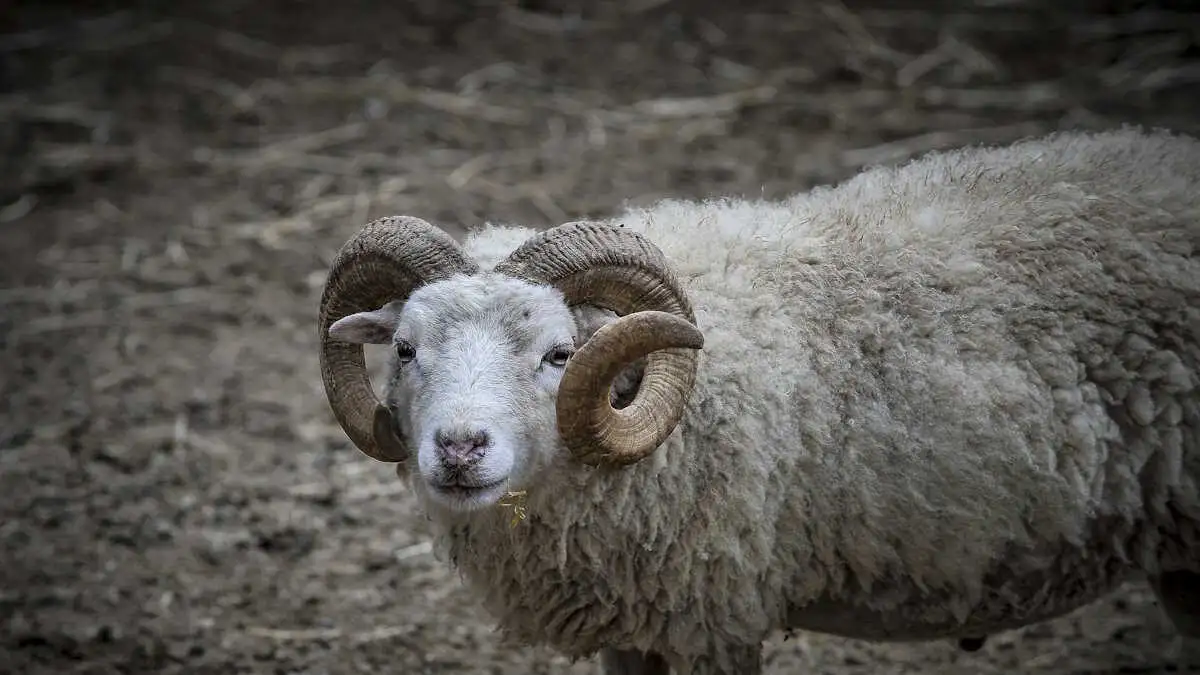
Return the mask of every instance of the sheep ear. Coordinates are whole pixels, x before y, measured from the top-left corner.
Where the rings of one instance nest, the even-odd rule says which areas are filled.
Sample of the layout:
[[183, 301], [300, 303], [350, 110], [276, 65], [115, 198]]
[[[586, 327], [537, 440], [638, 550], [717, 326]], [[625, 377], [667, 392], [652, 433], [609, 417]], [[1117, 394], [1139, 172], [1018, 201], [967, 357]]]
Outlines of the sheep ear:
[[328, 329], [330, 337], [347, 342], [361, 344], [391, 344], [400, 319], [400, 309], [396, 303], [390, 303], [376, 310], [352, 314], [335, 321]]

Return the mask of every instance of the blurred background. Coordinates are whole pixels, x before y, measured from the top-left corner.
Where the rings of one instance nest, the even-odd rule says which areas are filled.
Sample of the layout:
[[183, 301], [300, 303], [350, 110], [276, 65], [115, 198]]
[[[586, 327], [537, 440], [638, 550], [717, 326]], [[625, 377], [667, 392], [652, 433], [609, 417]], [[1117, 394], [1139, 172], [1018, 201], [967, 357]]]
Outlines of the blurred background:
[[[0, 651], [3, 673], [305, 673], [596, 673], [596, 665], [502, 644], [451, 568], [432, 558], [428, 530], [390, 469], [354, 451], [327, 409], [316, 367], [316, 308], [327, 265], [343, 241], [370, 218], [399, 212], [421, 216], [459, 234], [488, 220], [547, 226], [669, 196], [778, 196], [846, 178], [865, 166], [896, 163], [933, 149], [1008, 141], [1057, 129], [1144, 125], [1200, 133], [1200, 15], [1192, 2], [917, 0], [627, 0], [183, 1], [176, 2], [0, 3]], [[1144, 587], [1137, 586], [1061, 620], [994, 637], [979, 653], [964, 653], [951, 644], [881, 645], [803, 634], [768, 643], [769, 673], [1152, 673], [1170, 665], [1173, 633]]]

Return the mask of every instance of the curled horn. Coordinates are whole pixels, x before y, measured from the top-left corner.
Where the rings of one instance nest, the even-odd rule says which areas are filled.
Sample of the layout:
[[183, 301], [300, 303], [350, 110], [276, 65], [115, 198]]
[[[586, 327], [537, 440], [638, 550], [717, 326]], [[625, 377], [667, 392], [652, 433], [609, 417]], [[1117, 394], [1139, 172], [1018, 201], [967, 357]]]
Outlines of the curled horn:
[[380, 461], [401, 462], [408, 458], [408, 449], [395, 428], [391, 412], [376, 396], [367, 375], [362, 345], [343, 342], [330, 337], [329, 328], [335, 321], [357, 312], [374, 310], [391, 301], [404, 301], [419, 286], [460, 273], [474, 273], [478, 268], [448, 234], [425, 221], [415, 217], [386, 217], [368, 223], [342, 247], [331, 266], [320, 304], [319, 320], [320, 368], [326, 395], [337, 420], [352, 442], [365, 454]]
[[[563, 441], [578, 460], [591, 464], [630, 465], [648, 456], [671, 434], [682, 418], [695, 381], [699, 350], [705, 341], [696, 325], [692, 308], [663, 253], [639, 233], [612, 225], [592, 222], [566, 223], [532, 237], [495, 267], [496, 271], [532, 282], [553, 285], [563, 292], [568, 304], [590, 303], [611, 309], [621, 317], [596, 332], [569, 361], [560, 384], [557, 401], [557, 422]], [[637, 394], [631, 404], [619, 410], [612, 408], [609, 395], [613, 381], [622, 368], [645, 355], [648, 363]]]

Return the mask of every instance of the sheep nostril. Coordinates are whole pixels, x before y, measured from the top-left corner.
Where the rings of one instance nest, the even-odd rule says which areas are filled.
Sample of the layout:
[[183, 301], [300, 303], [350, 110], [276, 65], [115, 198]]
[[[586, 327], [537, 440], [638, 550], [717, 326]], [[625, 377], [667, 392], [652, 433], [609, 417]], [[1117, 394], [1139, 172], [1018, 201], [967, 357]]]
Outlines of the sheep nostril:
[[456, 466], [469, 466], [479, 462], [491, 440], [489, 434], [483, 430], [457, 429], [441, 429], [435, 433], [435, 442], [442, 456], [442, 460], [449, 465]]

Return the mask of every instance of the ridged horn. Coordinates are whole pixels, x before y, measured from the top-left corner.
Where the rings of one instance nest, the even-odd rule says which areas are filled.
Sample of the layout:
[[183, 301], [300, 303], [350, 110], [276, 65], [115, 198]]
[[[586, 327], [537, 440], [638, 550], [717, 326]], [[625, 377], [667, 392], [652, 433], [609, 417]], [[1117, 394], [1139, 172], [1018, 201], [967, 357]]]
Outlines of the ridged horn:
[[319, 317], [320, 367], [325, 392], [336, 419], [356, 447], [369, 457], [386, 462], [403, 462], [409, 455], [408, 448], [394, 426], [391, 411], [376, 397], [367, 374], [362, 346], [330, 338], [329, 328], [335, 321], [354, 313], [374, 310], [391, 301], [405, 301], [417, 287], [460, 273], [475, 273], [478, 267], [464, 253], [451, 236], [426, 221], [414, 217], [398, 216], [381, 218], [367, 224], [342, 247], [331, 266], [321, 299]]
[[[557, 401], [557, 421], [563, 442], [578, 460], [591, 464], [627, 465], [642, 460], [663, 443], [681, 420], [695, 382], [699, 350], [704, 342], [689, 301], [663, 253], [644, 236], [616, 225], [594, 222], [567, 223], [535, 235], [495, 267], [495, 271], [536, 283], [552, 285], [562, 291], [568, 304], [590, 303], [616, 311], [620, 318], [595, 333], [568, 362], [560, 384]], [[643, 356], [648, 360], [636, 398], [619, 411], [611, 406], [609, 394], [614, 378], [622, 368]]]

